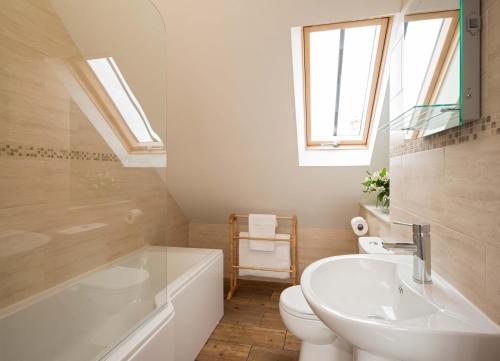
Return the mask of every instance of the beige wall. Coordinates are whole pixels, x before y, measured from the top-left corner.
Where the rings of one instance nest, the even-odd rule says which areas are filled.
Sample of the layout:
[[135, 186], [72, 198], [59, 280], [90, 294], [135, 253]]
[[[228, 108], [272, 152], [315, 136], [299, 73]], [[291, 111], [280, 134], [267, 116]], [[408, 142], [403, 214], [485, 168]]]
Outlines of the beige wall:
[[202, 1], [155, 0], [166, 21], [168, 39], [167, 64], [167, 99], [169, 163], [168, 187], [192, 223], [224, 224], [231, 212], [268, 212], [280, 214], [295, 213], [304, 227], [330, 229], [348, 229], [350, 219], [356, 215], [358, 202], [362, 195], [360, 184], [367, 168], [375, 169], [388, 165], [388, 133], [383, 133], [379, 138], [370, 167], [299, 167], [294, 103], [291, 40], [291, 28], [295, 26], [317, 24], [391, 14], [400, 11], [400, 0], [383, 0], [377, 1], [355, 0], [347, 2], [340, 0], [261, 0], [245, 1], [223, 0]]
[[[500, 186], [500, 101], [500, 0], [483, 1], [482, 67], [483, 87], [482, 119], [461, 128], [453, 129], [440, 134], [402, 145], [394, 144], [391, 160], [391, 219], [409, 222], [422, 221], [431, 223], [433, 269], [447, 279], [494, 320], [500, 323], [500, 283], [498, 275], [500, 271]], [[391, 233], [410, 240], [410, 235], [404, 230], [396, 229], [394, 225]]]
[[[323, 258], [336, 255], [357, 253], [357, 241], [354, 236], [352, 230], [346, 230], [311, 228], [302, 228], [299, 221], [298, 230], [298, 250], [299, 272], [301, 273], [308, 265], [317, 260]], [[224, 249], [224, 257], [225, 275], [229, 277], [229, 246], [228, 237], [229, 231], [228, 224], [203, 224], [191, 223], [189, 226], [189, 247], [209, 248]]]
[[166, 233], [166, 243], [168, 246], [181, 247], [187, 247], [189, 244], [189, 222], [188, 220], [178, 205], [176, 201], [168, 191], [167, 196], [167, 203], [166, 205], [167, 213], [165, 229]]
[[360, 206], [359, 215], [364, 218], [367, 222], [369, 226], [368, 228], [368, 232], [365, 236], [374, 237], [390, 237], [392, 232], [391, 227], [391, 223], [384, 220], [380, 217], [367, 209], [366, 207]]
[[[124, 167], [70, 96], [48, 62], [54, 59], [63, 59], [80, 55], [48, 0], [2, 2], [0, 13], [0, 200], [0, 309], [149, 244], [187, 245], [187, 221], [175, 202], [166, 192], [164, 169]], [[132, 224], [128, 224], [125, 219], [130, 209], [140, 209], [144, 213]], [[75, 226], [98, 224], [98, 228], [71, 233]]]
[[294, 1], [289, 0], [240, 2], [221, 0], [206, 2], [193, 1], [154, 0], [166, 21], [168, 39], [167, 74], [169, 172], [168, 181], [169, 189], [189, 219], [189, 243], [190, 247], [219, 248], [225, 251], [227, 272], [228, 242], [227, 216], [234, 212], [260, 212], [297, 215], [299, 224], [299, 265], [301, 270], [313, 261], [328, 256], [357, 252], [357, 244], [348, 221], [357, 214], [359, 199], [363, 197], [360, 184], [367, 170], [388, 166], [389, 140], [388, 130], [380, 132], [370, 167], [298, 167], [290, 31], [293, 26], [317, 24], [392, 14], [400, 11], [400, 0], [369, 1], [355, 0], [349, 3], [334, 0]]

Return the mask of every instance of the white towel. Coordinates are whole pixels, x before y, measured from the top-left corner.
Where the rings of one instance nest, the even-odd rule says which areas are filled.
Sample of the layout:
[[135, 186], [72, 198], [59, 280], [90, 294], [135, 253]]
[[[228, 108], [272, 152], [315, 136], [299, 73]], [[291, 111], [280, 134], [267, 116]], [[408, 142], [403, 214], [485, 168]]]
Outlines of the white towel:
[[[251, 250], [250, 243], [247, 239], [240, 239], [239, 244], [239, 262], [240, 266], [251, 266], [271, 268], [286, 269], [290, 269], [290, 242], [269, 242], [275, 244], [275, 248], [273, 252]], [[239, 269], [239, 276], [251, 276], [277, 278], [282, 279], [286, 279], [290, 277], [290, 273], [286, 272], [279, 272]], [[290, 240], [290, 234], [275, 234], [276, 238], [279, 239]], [[248, 236], [248, 232], [240, 232], [240, 237]]]
[[[273, 239], [275, 238], [275, 230], [277, 226], [277, 222], [276, 215], [258, 214], [249, 214], [249, 231], [248, 233], [250, 237], [268, 238]], [[274, 251], [275, 247], [275, 242], [268, 241], [250, 240], [250, 249], [257, 251], [266, 251], [270, 252]]]

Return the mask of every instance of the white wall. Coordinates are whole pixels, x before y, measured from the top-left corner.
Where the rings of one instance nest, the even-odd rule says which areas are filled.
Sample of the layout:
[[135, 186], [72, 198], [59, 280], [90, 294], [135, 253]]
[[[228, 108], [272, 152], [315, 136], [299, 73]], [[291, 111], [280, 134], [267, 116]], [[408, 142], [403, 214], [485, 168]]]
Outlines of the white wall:
[[[364, 179], [366, 167], [298, 167], [294, 106], [290, 30], [294, 26], [324, 23], [393, 14], [400, 10], [400, 0], [369, 1], [365, 0], [264, 0], [242, 1], [227, 0], [195, 1], [154, 0], [167, 22], [167, 145], [169, 160], [169, 189], [191, 221], [201, 223], [225, 223], [230, 212], [268, 211], [297, 213], [301, 226], [316, 227], [347, 228], [349, 219], [358, 213], [357, 202], [363, 197], [359, 183]], [[370, 169], [380, 168], [388, 164], [388, 137], [386, 131], [378, 140]]]

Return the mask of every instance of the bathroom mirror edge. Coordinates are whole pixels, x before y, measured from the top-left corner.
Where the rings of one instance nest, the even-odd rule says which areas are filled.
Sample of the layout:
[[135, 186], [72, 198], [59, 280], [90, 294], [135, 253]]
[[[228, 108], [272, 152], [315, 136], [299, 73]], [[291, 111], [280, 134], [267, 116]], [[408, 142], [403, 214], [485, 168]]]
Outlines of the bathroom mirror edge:
[[[404, 133], [404, 139], [412, 140], [441, 132], [480, 118], [481, 93], [481, 56], [480, 35], [481, 29], [480, 0], [460, 0], [455, 4], [451, 1], [442, 0], [438, 1], [427, 0], [427, 3], [423, 2], [407, 1], [400, 14], [405, 24], [399, 27], [398, 34], [400, 41], [399, 49], [394, 49], [391, 55], [391, 131]], [[425, 50], [417, 44], [422, 42], [422, 32], [432, 31], [431, 26], [435, 27], [436, 37], [434, 42], [432, 37], [424, 36], [429, 49], [428, 61], [420, 61], [426, 54], [419, 54]], [[421, 79], [418, 77], [418, 62], [422, 69]], [[421, 55], [411, 57], [412, 51]], [[441, 25], [431, 23], [436, 22], [442, 21]], [[412, 21], [414, 30], [412, 37]], [[419, 62], [411, 61], [418, 58]], [[426, 21], [429, 28], [425, 28]]]
[[481, 114], [481, 44], [480, 40], [481, 28], [480, 0], [461, 0], [460, 11], [461, 11], [460, 32], [461, 68], [461, 102], [462, 122], [466, 123], [480, 118]]

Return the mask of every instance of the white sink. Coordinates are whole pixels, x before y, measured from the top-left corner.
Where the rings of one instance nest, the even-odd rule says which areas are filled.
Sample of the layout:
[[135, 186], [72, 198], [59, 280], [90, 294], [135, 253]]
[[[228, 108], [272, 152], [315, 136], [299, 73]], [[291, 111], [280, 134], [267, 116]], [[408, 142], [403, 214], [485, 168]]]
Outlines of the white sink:
[[322, 259], [307, 267], [301, 278], [302, 289], [306, 299], [318, 317], [330, 328], [357, 348], [357, 360], [438, 361], [500, 361], [500, 328], [483, 314], [471, 303], [437, 274], [433, 273], [433, 284], [423, 285], [415, 283], [412, 278], [412, 257], [397, 255], [350, 255]]

